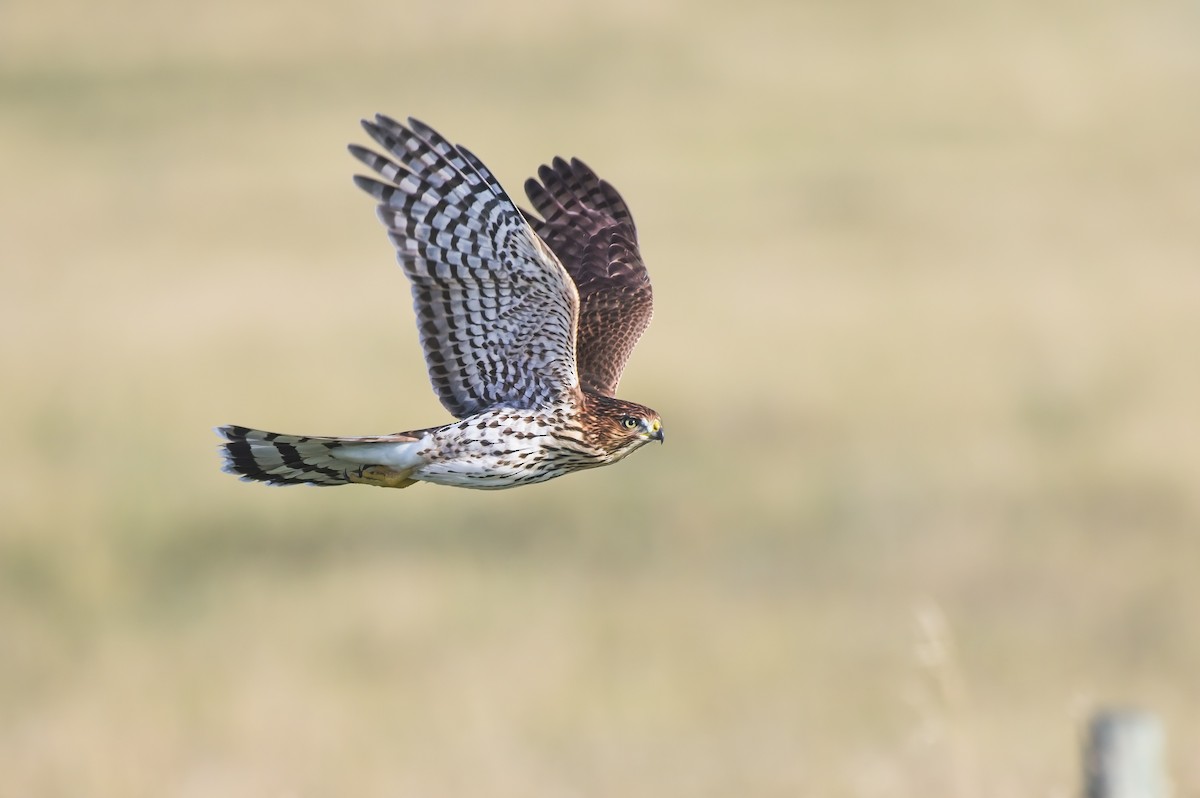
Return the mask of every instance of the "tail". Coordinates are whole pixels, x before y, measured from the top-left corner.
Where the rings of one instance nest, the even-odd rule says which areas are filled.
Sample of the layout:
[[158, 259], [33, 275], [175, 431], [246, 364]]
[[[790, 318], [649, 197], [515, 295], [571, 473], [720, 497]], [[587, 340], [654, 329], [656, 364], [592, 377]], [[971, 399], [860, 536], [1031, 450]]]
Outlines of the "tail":
[[416, 482], [409, 476], [424, 462], [418, 453], [424, 431], [376, 437], [349, 438], [292, 436], [231, 425], [215, 429], [226, 441], [219, 447], [225, 462], [223, 470], [246, 481], [260, 481], [275, 485], [303, 484], [329, 486], [355, 483], [403, 488]]

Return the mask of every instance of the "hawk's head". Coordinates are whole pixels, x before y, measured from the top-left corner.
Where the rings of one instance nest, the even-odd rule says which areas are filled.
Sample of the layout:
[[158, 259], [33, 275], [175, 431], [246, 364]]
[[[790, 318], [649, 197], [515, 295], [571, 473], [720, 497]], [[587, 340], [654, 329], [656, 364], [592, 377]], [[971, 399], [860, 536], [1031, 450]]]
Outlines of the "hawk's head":
[[664, 436], [661, 418], [657, 412], [645, 406], [597, 394], [586, 392], [582, 417], [585, 430], [595, 445], [607, 453], [611, 461], [619, 460], [651, 441], [663, 442]]

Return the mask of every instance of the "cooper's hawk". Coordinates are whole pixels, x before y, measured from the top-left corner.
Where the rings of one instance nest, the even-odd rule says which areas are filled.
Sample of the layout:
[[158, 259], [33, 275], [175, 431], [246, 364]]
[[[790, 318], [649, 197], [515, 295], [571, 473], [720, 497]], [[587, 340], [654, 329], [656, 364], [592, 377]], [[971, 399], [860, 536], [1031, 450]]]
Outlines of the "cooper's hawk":
[[635, 225], [621, 196], [581, 161], [556, 158], [524, 186], [537, 215], [519, 209], [477, 157], [413, 118], [405, 125], [379, 114], [362, 125], [387, 156], [353, 144], [349, 152], [384, 179], [356, 176], [355, 183], [373, 197], [411, 285], [419, 334], [433, 387], [443, 404], [459, 421], [442, 426], [368, 438], [291, 436], [234, 426], [219, 427], [226, 470], [245, 479], [280, 484], [407, 486], [418, 481], [481, 489], [499, 489], [543, 481], [577, 470], [615, 463], [664, 433], [658, 412], [614, 397], [624, 365], [652, 316], [652, 289], [638, 250]]

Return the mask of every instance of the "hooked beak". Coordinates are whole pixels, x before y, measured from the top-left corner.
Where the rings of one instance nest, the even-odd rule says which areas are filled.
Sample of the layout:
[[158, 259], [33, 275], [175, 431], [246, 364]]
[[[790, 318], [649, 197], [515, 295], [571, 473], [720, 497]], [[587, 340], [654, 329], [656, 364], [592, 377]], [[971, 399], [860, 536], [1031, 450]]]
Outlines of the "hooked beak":
[[661, 422], [656, 420], [649, 427], [646, 437], [650, 440], [656, 440], [662, 444], [664, 441], [664, 434]]

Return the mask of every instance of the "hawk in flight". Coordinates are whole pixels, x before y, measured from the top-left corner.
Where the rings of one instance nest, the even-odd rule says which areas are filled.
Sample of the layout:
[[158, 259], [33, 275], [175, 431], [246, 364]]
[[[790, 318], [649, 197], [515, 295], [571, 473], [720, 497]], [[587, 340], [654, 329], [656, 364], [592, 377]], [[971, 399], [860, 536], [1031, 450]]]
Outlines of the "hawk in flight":
[[540, 482], [574, 471], [617, 462], [649, 442], [664, 440], [660, 416], [648, 407], [614, 398], [623, 367], [652, 316], [652, 289], [638, 249], [634, 222], [620, 194], [581, 161], [556, 158], [524, 186], [536, 214], [518, 208], [479, 158], [413, 118], [406, 125], [379, 114], [362, 125], [385, 155], [353, 144], [349, 151], [381, 178], [355, 176], [355, 183], [378, 201], [378, 212], [411, 285], [418, 330], [432, 386], [442, 403], [458, 421], [441, 426], [375, 437], [344, 438], [285, 435], [237, 426], [220, 427], [225, 470], [244, 479], [277, 484], [337, 485], [354, 483], [402, 488], [419, 481], [479, 489], [500, 489]]

